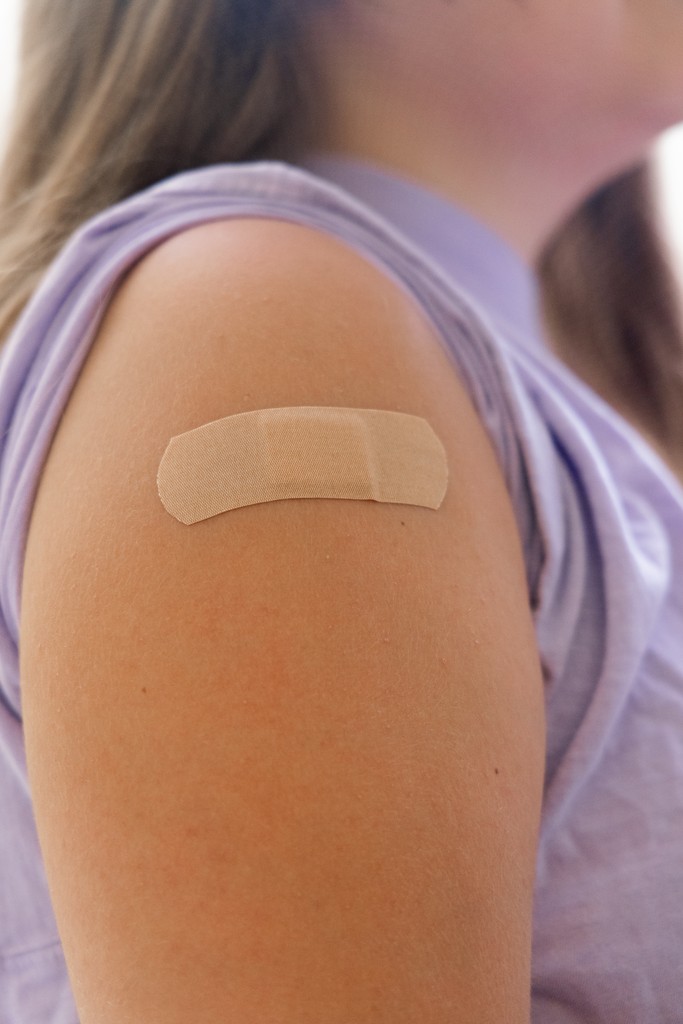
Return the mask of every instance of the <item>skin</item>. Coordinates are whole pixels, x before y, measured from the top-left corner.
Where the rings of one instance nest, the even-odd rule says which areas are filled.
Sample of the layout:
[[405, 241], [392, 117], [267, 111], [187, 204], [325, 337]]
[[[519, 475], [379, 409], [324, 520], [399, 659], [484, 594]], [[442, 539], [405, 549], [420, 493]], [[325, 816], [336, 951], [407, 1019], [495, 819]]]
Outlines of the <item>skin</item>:
[[[138, 265], [115, 296], [56, 435], [38, 492], [27, 544], [22, 611], [22, 676], [27, 753], [36, 814], [52, 895], [82, 1024], [184, 1024], [189, 1020], [232, 1020], [252, 1024], [456, 1024], [529, 1024], [532, 893], [544, 769], [543, 690], [516, 524], [496, 457], [460, 381], [421, 313], [393, 283], [345, 246], [314, 231], [275, 222], [250, 220], [205, 226], [171, 239]], [[550, 226], [588, 185], [634, 157], [682, 105], [683, 15], [674, 3], [457, 1], [416, 5], [405, 0], [349, 1], [310, 22], [321, 64], [321, 110], [330, 116], [321, 144], [386, 163], [467, 204], [530, 256]], [[187, 529], [165, 514], [156, 494], [155, 471], [170, 436], [231, 413], [280, 405], [335, 405], [393, 409], [427, 417], [446, 447], [452, 483], [440, 512], [359, 502], [289, 501], [245, 508]]]
[[325, 6], [311, 24], [312, 52], [316, 55], [320, 92], [317, 142], [323, 148], [366, 158], [396, 170], [462, 204], [491, 225], [531, 263], [558, 223], [597, 185], [642, 157], [656, 134], [683, 118], [683, 4], [678, 0], [502, 0], [496, 2], [431, 0], [417, 5], [413, 0], [350, 0], [345, 4]]
[[[184, 1024], [189, 1020], [237, 1020], [252, 1024], [387, 1024], [528, 1021], [531, 899], [544, 755], [542, 688], [515, 522], [491, 445], [432, 330], [395, 286], [340, 244], [301, 227], [249, 221], [202, 227], [173, 239], [143, 262], [117, 296], [67, 411], [46, 466], [30, 531], [24, 579], [22, 645], [25, 728], [35, 806], [55, 909], [83, 1024]], [[155, 473], [169, 436], [229, 413], [284, 405], [333, 405], [394, 409], [425, 416], [446, 445], [452, 485], [440, 511], [348, 501], [288, 501], [245, 508], [188, 529], [167, 515], [156, 496]]]

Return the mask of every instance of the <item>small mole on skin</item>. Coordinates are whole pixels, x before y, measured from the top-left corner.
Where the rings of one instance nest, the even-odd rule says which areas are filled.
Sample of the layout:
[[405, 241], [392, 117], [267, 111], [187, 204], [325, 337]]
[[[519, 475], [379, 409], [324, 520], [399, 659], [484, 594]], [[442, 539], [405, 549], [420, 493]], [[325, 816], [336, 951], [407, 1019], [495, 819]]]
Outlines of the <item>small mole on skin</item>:
[[499, 769], [496, 767], [494, 770], [496, 775], [499, 775], [500, 773]]
[[142, 692], [146, 694], [147, 693], [147, 689], [146, 687], [142, 687]]

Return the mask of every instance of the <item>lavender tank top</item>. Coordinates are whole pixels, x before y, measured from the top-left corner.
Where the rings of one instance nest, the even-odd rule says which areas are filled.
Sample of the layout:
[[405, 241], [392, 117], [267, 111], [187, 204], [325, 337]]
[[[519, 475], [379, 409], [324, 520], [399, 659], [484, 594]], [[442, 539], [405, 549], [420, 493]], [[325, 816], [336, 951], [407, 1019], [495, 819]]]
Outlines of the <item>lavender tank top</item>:
[[338, 237], [379, 266], [415, 298], [432, 322], [494, 443], [516, 514], [526, 560], [528, 591], [545, 678], [548, 738], [544, 801], [537, 867], [532, 988], [533, 1024], [680, 1024], [683, 1019], [683, 489], [638, 434], [549, 353], [539, 328], [534, 278], [504, 242], [465, 212], [421, 188], [368, 165], [321, 156], [309, 160], [305, 170], [275, 163], [211, 168], [178, 176], [102, 214], [78, 232], [51, 269], [4, 348], [0, 371], [0, 1024], [76, 1024], [77, 1020], [37, 843], [24, 758], [18, 655], [23, 552], [33, 497], [46, 452], [113, 288], [135, 261], [163, 239], [195, 224], [235, 216], [269, 216], [310, 226]]

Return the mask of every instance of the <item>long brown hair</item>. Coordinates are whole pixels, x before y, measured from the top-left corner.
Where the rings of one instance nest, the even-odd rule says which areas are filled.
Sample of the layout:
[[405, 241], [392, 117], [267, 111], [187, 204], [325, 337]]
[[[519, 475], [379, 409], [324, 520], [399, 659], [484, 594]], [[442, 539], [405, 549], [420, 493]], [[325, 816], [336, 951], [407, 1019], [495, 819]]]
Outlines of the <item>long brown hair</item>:
[[[5, 335], [57, 251], [80, 223], [104, 208], [175, 173], [220, 162], [232, 162], [276, 155], [286, 158], [295, 112], [305, 107], [304, 63], [296, 52], [295, 18], [288, 0], [93, 0], [25, 0], [17, 107], [0, 176], [0, 338]], [[302, 9], [307, 0], [290, 3]]]
[[548, 244], [539, 264], [545, 315], [550, 335], [562, 359], [594, 388], [665, 448], [680, 448], [683, 443], [683, 335], [677, 290], [660, 233], [652, 168], [641, 165], [609, 183], [588, 199]]
[[[272, 156], [287, 159], [305, 134], [307, 83], [298, 27], [307, 6], [329, 0], [97, 0], [25, 0], [19, 98], [0, 179], [0, 338], [5, 336], [60, 247], [79, 224], [102, 209], [174, 173], [219, 162], [233, 162]], [[606, 187], [590, 199], [549, 245], [540, 264], [548, 324], [563, 357], [608, 397], [618, 392], [634, 413], [664, 444], [683, 436], [682, 344], [674, 291], [652, 217], [650, 185], [646, 169], [638, 169]]]

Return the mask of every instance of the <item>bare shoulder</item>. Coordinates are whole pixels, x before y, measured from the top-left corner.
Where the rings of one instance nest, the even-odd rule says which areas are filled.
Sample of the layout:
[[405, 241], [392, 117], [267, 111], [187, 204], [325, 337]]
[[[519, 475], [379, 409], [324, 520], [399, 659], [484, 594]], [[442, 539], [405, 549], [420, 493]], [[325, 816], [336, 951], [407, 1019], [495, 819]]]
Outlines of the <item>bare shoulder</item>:
[[[416, 303], [382, 272], [342, 243], [305, 227], [274, 221], [244, 220], [203, 226], [170, 240], [137, 265], [115, 296], [54, 442], [37, 497], [27, 550], [22, 627], [22, 664], [27, 740], [36, 811], [57, 916], [83, 1024], [146, 1020], [171, 1024], [193, 1018], [308, 1021], [451, 1022], [456, 1005], [465, 1020], [528, 1020], [531, 896], [543, 766], [543, 716], [540, 677], [514, 517], [491, 445], [444, 351]], [[446, 447], [451, 483], [441, 509], [334, 500], [288, 500], [243, 508], [185, 528], [166, 513], [156, 491], [156, 472], [169, 438], [216, 419], [249, 410], [304, 405], [392, 410], [425, 417]]]
[[[103, 333], [102, 346], [124, 320], [133, 347], [137, 336], [144, 333], [149, 359], [159, 358], [206, 369], [208, 376], [221, 378], [221, 392], [227, 382], [234, 400], [241, 391], [246, 397], [252, 384], [272, 390], [272, 397], [311, 398], [318, 389], [328, 399], [330, 387], [344, 388], [350, 397], [361, 398], [364, 388], [377, 399], [382, 389], [411, 379], [417, 366], [422, 376], [439, 352], [429, 328], [413, 300], [376, 267], [345, 244], [315, 229], [282, 221], [251, 219], [214, 222], [177, 235], [151, 253], [130, 275], [113, 304]], [[118, 343], [115, 351], [127, 365], [131, 354]], [[149, 338], [157, 338], [162, 351], [150, 344]], [[165, 372], [170, 376], [176, 367], [172, 365]]]

